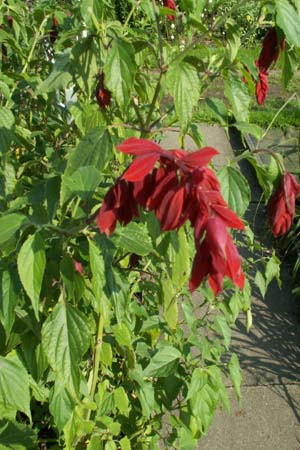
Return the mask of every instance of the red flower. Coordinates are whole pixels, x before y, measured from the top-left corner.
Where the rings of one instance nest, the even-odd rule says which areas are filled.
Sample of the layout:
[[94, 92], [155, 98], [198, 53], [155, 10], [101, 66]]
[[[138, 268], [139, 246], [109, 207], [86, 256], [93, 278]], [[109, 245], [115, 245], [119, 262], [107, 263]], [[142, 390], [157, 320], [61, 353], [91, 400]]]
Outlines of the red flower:
[[261, 106], [264, 102], [266, 98], [268, 90], [268, 77], [266, 73], [260, 72], [259, 73], [259, 79], [257, 83], [256, 84], [256, 95], [257, 103]]
[[273, 195], [268, 205], [268, 211], [269, 221], [273, 235], [276, 237], [285, 234], [291, 227], [295, 214], [295, 202], [300, 193], [300, 187], [293, 175], [289, 173], [285, 173], [282, 177], [278, 188]]
[[13, 26], [13, 17], [10, 15], [7, 16], [7, 21], [10, 28], [14, 27]]
[[222, 289], [224, 276], [229, 277], [237, 287], [243, 289], [245, 278], [242, 269], [239, 255], [230, 235], [228, 234], [224, 222], [218, 217], [210, 217], [207, 222], [205, 227], [206, 233], [205, 238], [197, 249], [193, 264], [191, 278], [189, 284], [190, 291], [193, 292], [200, 284], [207, 275], [209, 283], [216, 296]]
[[99, 75], [98, 80], [99, 80], [96, 89], [95, 95], [98, 103], [101, 108], [104, 109], [110, 105], [111, 99], [111, 95], [110, 91], [105, 88], [104, 85], [104, 74], [103, 72]]
[[262, 47], [257, 64], [259, 71], [266, 73], [273, 62], [276, 63], [277, 59], [278, 60], [280, 49], [284, 50], [284, 36], [279, 43], [277, 31], [275, 27], [272, 27], [268, 32], [265, 37], [263, 41]]
[[[176, 10], [176, 5], [174, 1], [175, 0], [163, 0], [163, 4], [165, 8], [166, 7], [173, 10]], [[175, 16], [171, 15], [168, 15], [167, 18], [171, 21], [175, 20]]]
[[[108, 192], [105, 197], [97, 219], [99, 230], [109, 235], [114, 231], [117, 221], [125, 225], [138, 215], [138, 206], [149, 211], [153, 210], [161, 226], [162, 232], [180, 228], [188, 219], [194, 229], [195, 244], [197, 249], [205, 232], [211, 233], [209, 224], [212, 219], [217, 220], [217, 224], [221, 223], [226, 232], [226, 227], [244, 229], [244, 224], [235, 213], [231, 211], [221, 195], [219, 182], [213, 171], [207, 167], [212, 157], [218, 153], [213, 147], [206, 147], [192, 153], [176, 149], [168, 151], [164, 150], [154, 142], [143, 139], [129, 138], [117, 147], [119, 151], [136, 157], [116, 183]], [[226, 257], [229, 265], [222, 273], [232, 278], [237, 285], [241, 284], [237, 264], [238, 254], [229, 236], [226, 240], [227, 250]], [[197, 264], [194, 268], [193, 280], [203, 279], [205, 275], [200, 276]], [[192, 281], [191, 287], [196, 286], [197, 282]], [[236, 274], [230, 271], [234, 265]], [[222, 226], [216, 227], [216, 232]], [[201, 244], [200, 248], [207, 248]], [[196, 259], [200, 257], [197, 252]]]
[[56, 17], [53, 14], [52, 19], [52, 28], [50, 32], [50, 41], [52, 45], [54, 44], [58, 36], [58, 29], [59, 23]]

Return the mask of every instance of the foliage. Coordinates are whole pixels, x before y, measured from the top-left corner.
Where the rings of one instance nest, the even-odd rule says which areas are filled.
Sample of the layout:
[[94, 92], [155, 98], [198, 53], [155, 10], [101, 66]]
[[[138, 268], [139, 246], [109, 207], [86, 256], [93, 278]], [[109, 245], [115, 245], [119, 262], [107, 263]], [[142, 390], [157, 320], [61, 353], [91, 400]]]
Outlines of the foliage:
[[[237, 288], [226, 278], [223, 292], [216, 297], [204, 281], [193, 298], [186, 287], [194, 254], [194, 236], [189, 222], [178, 230], [163, 232], [153, 212], [140, 211], [139, 218], [124, 227], [118, 226], [111, 237], [99, 233], [95, 220], [107, 192], [132, 160], [115, 149], [126, 138], [135, 137], [159, 141], [166, 129], [179, 131], [179, 147], [183, 147], [184, 136], [189, 134], [200, 148], [203, 140], [196, 124], [200, 99], [216, 78], [224, 81], [226, 101], [211, 98], [207, 102], [221, 126], [228, 127], [228, 115], [232, 114], [239, 128], [257, 134], [259, 130], [249, 123], [249, 106], [254, 95], [254, 82], [244, 83], [241, 78], [247, 75], [246, 67], [255, 74], [255, 63], [238, 54], [243, 30], [234, 15], [215, 15], [210, 22], [201, 16], [205, 7], [217, 10], [222, 2], [183, 0], [176, 11], [147, 0], [131, 1], [127, 18], [116, 16], [116, 2], [109, 0], [30, 1], [10, 0], [1, 3], [0, 144], [1, 155], [0, 170], [0, 445], [6, 448], [128, 449], [193, 448], [212, 422], [215, 408], [231, 409], [223, 378], [229, 377], [239, 399], [241, 378], [237, 356], [230, 353], [231, 327], [241, 311], [251, 317], [251, 287], [247, 279], [243, 291]], [[261, 11], [261, 19], [279, 20], [288, 42], [290, 59], [285, 62], [286, 82], [292, 78], [292, 62], [297, 61], [299, 15], [295, 5], [285, 0], [284, 5], [295, 14], [290, 30], [285, 9], [276, 1], [269, 1]], [[241, 215], [247, 209], [250, 195], [246, 180], [235, 167], [236, 159], [218, 173], [223, 194], [232, 210]], [[266, 274], [256, 277], [257, 284], [263, 293], [272, 278], [278, 276], [278, 261], [274, 256], [266, 267]], [[262, 181], [272, 187], [274, 179], [248, 152], [241, 156], [251, 159]], [[242, 243], [248, 250], [255, 245], [249, 228]], [[244, 262], [245, 270], [251, 269], [250, 260]], [[225, 28], [224, 40], [219, 38]], [[266, 198], [272, 193], [266, 189]]]

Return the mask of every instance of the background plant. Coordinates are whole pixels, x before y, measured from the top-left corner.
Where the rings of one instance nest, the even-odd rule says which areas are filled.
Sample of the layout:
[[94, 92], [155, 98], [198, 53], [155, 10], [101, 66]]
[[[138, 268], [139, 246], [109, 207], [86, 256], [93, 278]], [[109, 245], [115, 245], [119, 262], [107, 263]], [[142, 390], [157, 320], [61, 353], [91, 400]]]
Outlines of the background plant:
[[[247, 280], [244, 291], [236, 290], [228, 279], [223, 293], [216, 298], [206, 284], [201, 285], [198, 297], [192, 298], [186, 287], [194, 251], [192, 231], [188, 224], [178, 231], [162, 233], [153, 213], [141, 212], [140, 219], [123, 228], [119, 226], [111, 239], [99, 233], [94, 221], [106, 192], [130, 162], [129, 156], [116, 152], [116, 145], [131, 136], [160, 140], [165, 129], [179, 131], [179, 147], [183, 145], [185, 134], [190, 135], [200, 148], [203, 142], [197, 120], [197, 113], [204, 102], [222, 126], [227, 128], [229, 113], [234, 117], [236, 127], [257, 136], [263, 133], [259, 127], [249, 124], [249, 108], [254, 92], [254, 83], [244, 84], [242, 78], [248, 71], [256, 77], [254, 59], [238, 53], [244, 31], [235, 15], [214, 15], [207, 21], [203, 9], [216, 11], [221, 2], [182, 1], [175, 12], [153, 1], [130, 1], [120, 13], [121, 2], [91, 0], [60, 2], [11, 0], [1, 4], [0, 142], [1, 156], [0, 212], [1, 285], [0, 294], [0, 444], [9, 448], [29, 448], [157, 449], [160, 441], [164, 448], [194, 448], [211, 423], [216, 406], [230, 407], [223, 377], [230, 376], [239, 398], [241, 377], [237, 357], [229, 352], [231, 326], [241, 311], [246, 311], [249, 324], [251, 317], [251, 287]], [[288, 49], [283, 65], [285, 84], [292, 78], [299, 45], [300, 27], [295, 3], [285, 1], [260, 3], [262, 23], [276, 20], [286, 34]], [[249, 204], [250, 188], [236, 166], [237, 158], [218, 172], [224, 198], [238, 215], [243, 216]], [[273, 276], [278, 276], [278, 260], [274, 255], [255, 279], [263, 293]], [[266, 199], [271, 193], [274, 179], [266, 167], [259, 167], [253, 156], [246, 153], [264, 182]], [[205, 92], [219, 80], [223, 80], [225, 101], [214, 98], [203, 99]], [[253, 235], [248, 228], [244, 245], [254, 247]], [[245, 270], [251, 269], [249, 260], [244, 262]]]

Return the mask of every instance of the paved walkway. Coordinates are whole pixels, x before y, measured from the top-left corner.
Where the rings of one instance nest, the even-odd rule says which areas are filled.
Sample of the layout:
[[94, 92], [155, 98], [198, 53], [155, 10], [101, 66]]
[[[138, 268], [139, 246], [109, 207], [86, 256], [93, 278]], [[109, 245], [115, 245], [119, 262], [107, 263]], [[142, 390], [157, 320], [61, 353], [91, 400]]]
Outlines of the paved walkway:
[[[227, 386], [232, 402], [232, 410], [230, 416], [224, 411], [217, 411], [215, 418], [207, 436], [201, 439], [198, 450], [300, 450], [300, 336], [299, 311], [297, 305], [291, 294], [292, 285], [287, 264], [283, 263], [281, 271], [283, 283], [281, 291], [275, 282], [271, 284], [265, 300], [261, 299], [257, 291], [253, 289], [252, 309], [253, 325], [249, 333], [246, 332], [244, 314], [239, 318], [233, 331], [231, 350], [238, 354], [243, 375], [242, 399], [240, 403], [236, 402], [232, 387]], [[241, 165], [241, 170], [248, 179], [252, 188], [252, 199], [247, 219], [254, 228], [258, 239], [265, 244], [267, 234], [265, 229], [266, 213], [262, 207], [256, 210], [260, 197], [260, 190], [251, 168], [244, 161]], [[222, 166], [233, 154], [233, 147], [236, 151], [242, 146], [239, 138], [234, 135], [228, 139], [224, 131], [217, 126], [203, 126], [202, 131], [208, 145], [213, 146], [222, 153], [215, 162], [217, 166]], [[166, 148], [176, 148], [176, 133], [165, 136], [163, 144]], [[196, 149], [195, 144], [188, 139], [185, 146], [191, 150]]]

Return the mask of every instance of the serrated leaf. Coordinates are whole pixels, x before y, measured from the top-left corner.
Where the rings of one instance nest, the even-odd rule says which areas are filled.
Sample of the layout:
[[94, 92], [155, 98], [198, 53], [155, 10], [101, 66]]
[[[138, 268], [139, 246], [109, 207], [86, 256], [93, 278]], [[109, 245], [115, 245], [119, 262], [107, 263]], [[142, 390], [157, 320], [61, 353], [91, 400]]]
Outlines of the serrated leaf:
[[18, 270], [21, 281], [24, 288], [31, 301], [37, 321], [39, 319], [39, 305], [40, 295], [44, 273], [46, 263], [46, 259], [44, 241], [42, 237], [38, 232], [33, 235], [29, 236], [20, 249], [17, 260], [18, 266]]
[[265, 278], [262, 273], [258, 270], [257, 271], [255, 277], [254, 282], [259, 289], [262, 296], [264, 298], [266, 293], [267, 287]]
[[190, 267], [189, 246], [188, 242], [184, 228], [180, 228], [178, 231], [171, 234], [171, 238], [170, 245], [168, 251], [170, 266], [172, 282], [178, 292], [179, 292], [186, 283], [189, 277], [190, 271]]
[[238, 399], [240, 399], [241, 395], [240, 388], [242, 380], [242, 376], [238, 358], [236, 354], [234, 353], [233, 353], [230, 360], [228, 364], [228, 366], [230, 377], [232, 382]]
[[63, 176], [71, 176], [75, 171], [84, 166], [92, 166], [100, 171], [103, 169], [112, 156], [112, 143], [110, 135], [105, 127], [97, 127], [89, 131], [80, 142], [78, 146], [70, 153], [66, 168]]
[[16, 353], [12, 352], [5, 357], [0, 357], [0, 406], [10, 409], [12, 408], [25, 414], [31, 419], [30, 404], [29, 379], [27, 372]]
[[227, 350], [228, 350], [230, 344], [231, 338], [231, 330], [227, 322], [225, 317], [220, 315], [216, 315], [214, 319], [214, 328], [217, 332], [221, 334], [224, 340], [224, 345]]
[[118, 248], [123, 248], [127, 251], [138, 255], [145, 256], [154, 251], [153, 247], [152, 242], [145, 224], [132, 222], [125, 227], [119, 227], [112, 237], [112, 240]]
[[57, 90], [65, 88], [72, 80], [70, 61], [70, 53], [71, 49], [67, 49], [64, 53], [56, 54], [55, 58], [55, 62], [52, 71], [48, 77], [38, 86], [37, 92], [38, 94], [47, 93]]
[[23, 224], [28, 223], [29, 223], [27, 217], [22, 214], [14, 213], [0, 217], [0, 245], [4, 244], [7, 241], [21, 228]]
[[64, 194], [62, 199], [62, 203], [64, 203], [72, 197], [76, 195], [83, 199], [87, 199], [93, 195], [95, 190], [99, 184], [101, 177], [101, 173], [95, 167], [91, 166], [85, 166], [81, 167], [69, 176], [65, 175], [62, 179], [62, 184], [61, 189]]
[[236, 122], [234, 125], [238, 130], [242, 132], [242, 134], [247, 133], [253, 136], [258, 140], [260, 140], [263, 134], [263, 131], [261, 127], [255, 124], [253, 124], [242, 122]]
[[14, 421], [4, 420], [0, 420], [0, 449], [5, 450], [36, 450], [38, 447], [37, 436], [35, 431], [27, 425]]
[[250, 188], [248, 182], [244, 176], [237, 170], [229, 166], [224, 166], [218, 173], [218, 178], [220, 182], [222, 195], [232, 210], [236, 212], [238, 216], [242, 217], [248, 207], [250, 201], [251, 193]]
[[267, 286], [268, 286], [275, 277], [279, 285], [279, 287], [281, 287], [280, 268], [281, 262], [279, 258], [273, 253], [272, 257], [271, 257], [267, 263], [265, 273], [266, 282]]
[[99, 126], [104, 125], [104, 120], [99, 107], [97, 104], [84, 104], [76, 103], [71, 106], [70, 111], [75, 121], [76, 125], [79, 129], [84, 136], [88, 131], [94, 128], [101, 127]]
[[76, 403], [73, 396], [69, 391], [65, 384], [61, 380], [56, 380], [55, 384], [51, 390], [50, 396], [49, 407], [50, 412], [58, 429], [59, 429], [61, 432], [68, 421], [70, 419]]
[[295, 47], [300, 47], [300, 18], [296, 10], [292, 4], [286, 0], [276, 0], [275, 4], [276, 6], [276, 23], [283, 31], [286, 37], [290, 44], [297, 46]]
[[114, 333], [115, 338], [119, 345], [124, 346], [130, 349], [132, 348], [132, 340], [130, 332], [126, 324], [124, 323], [118, 323], [112, 327], [113, 335]]
[[134, 50], [130, 43], [123, 39], [118, 38], [113, 40], [111, 47], [106, 60], [104, 68], [105, 78], [105, 84], [112, 93], [113, 96], [119, 104], [120, 108], [126, 107], [130, 101], [133, 87], [136, 69]]
[[97, 57], [98, 50], [93, 36], [89, 36], [88, 38], [82, 39], [75, 44], [72, 49], [71, 54], [71, 58], [70, 62], [72, 69], [72, 74], [79, 86], [83, 93], [85, 98], [90, 98], [92, 93], [92, 88], [95, 83], [95, 78], [98, 71]]
[[230, 102], [232, 109], [233, 114], [238, 122], [248, 122], [249, 116], [249, 108], [251, 100], [247, 88], [240, 77], [230, 74], [228, 78], [224, 81], [224, 93], [227, 98]]
[[220, 99], [212, 97], [210, 97], [205, 99], [206, 104], [209, 109], [210, 113], [219, 121], [222, 126], [227, 126], [228, 124], [228, 109], [223, 101]]
[[15, 118], [11, 110], [7, 109], [9, 108], [0, 107], [0, 152], [7, 152], [14, 137]]
[[143, 375], [146, 377], [165, 377], [169, 375], [174, 372], [178, 364], [179, 359], [181, 358], [181, 354], [178, 349], [170, 345], [165, 345], [159, 349], [151, 359], [149, 365], [145, 369]]
[[194, 108], [199, 100], [200, 92], [200, 81], [199, 81], [197, 69], [190, 64], [183, 60], [180, 60], [170, 65], [167, 74], [167, 86], [174, 100], [175, 110], [179, 119], [180, 126], [184, 130], [186, 130], [190, 121], [191, 120]]
[[0, 286], [0, 319], [6, 333], [6, 337], [8, 338], [15, 320], [15, 308], [17, 304], [20, 297], [20, 285], [15, 272], [7, 270], [1, 274]]
[[208, 379], [208, 375], [206, 371], [204, 369], [200, 368], [195, 368], [192, 374], [190, 385], [189, 385], [186, 399], [188, 400], [194, 398], [194, 397], [204, 386], [207, 383]]
[[114, 399], [116, 407], [119, 409], [120, 413], [127, 417], [128, 417], [129, 413], [129, 401], [125, 389], [121, 386], [114, 390]]
[[125, 437], [121, 439], [119, 443], [120, 443], [121, 450], [131, 450], [131, 446], [130, 441], [126, 435]]
[[43, 325], [42, 330], [42, 340], [43, 348], [48, 359], [50, 365], [55, 373], [55, 376], [73, 391], [77, 392], [79, 387], [80, 374], [78, 365], [82, 356], [89, 347], [90, 339], [90, 328], [88, 325], [87, 318], [78, 310], [68, 303], [64, 302], [60, 302], [54, 308], [52, 312]]

